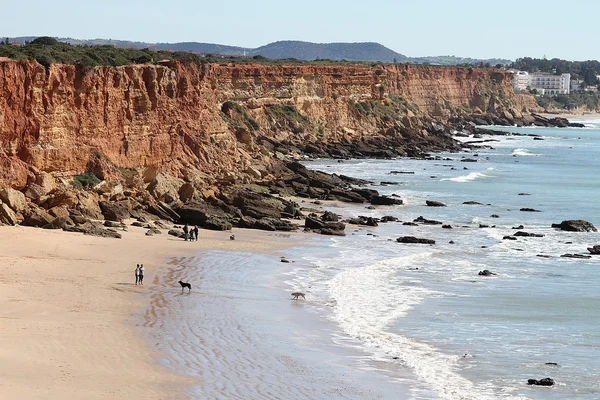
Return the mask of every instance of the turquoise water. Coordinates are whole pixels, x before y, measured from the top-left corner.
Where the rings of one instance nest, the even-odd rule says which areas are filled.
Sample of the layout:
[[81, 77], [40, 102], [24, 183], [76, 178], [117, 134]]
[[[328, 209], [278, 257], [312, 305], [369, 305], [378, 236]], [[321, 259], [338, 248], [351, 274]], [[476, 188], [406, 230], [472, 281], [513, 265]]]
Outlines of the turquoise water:
[[[544, 140], [534, 140], [532, 136], [483, 137], [497, 141], [484, 143], [494, 148], [482, 148], [462, 154], [440, 154], [446, 161], [399, 160], [313, 161], [307, 167], [372, 180], [380, 193], [401, 195], [406, 205], [369, 210], [363, 207], [338, 209], [345, 214], [372, 216], [393, 215], [406, 222], [420, 216], [450, 224], [454, 229], [442, 229], [439, 225], [411, 227], [392, 222], [375, 228], [347, 227], [348, 237], [332, 239], [332, 252], [304, 256], [313, 267], [296, 270], [297, 280], [315, 297], [333, 305], [326, 310], [312, 309], [338, 326], [333, 342], [358, 346], [371, 355], [371, 362], [392, 379], [398, 371], [408, 371], [416, 377], [410, 399], [475, 399], [515, 398], [532, 399], [600, 399], [600, 335], [598, 328], [600, 258], [580, 259], [561, 258], [562, 253], [587, 253], [586, 247], [600, 243], [600, 234], [560, 232], [549, 226], [567, 219], [584, 219], [600, 227], [600, 184], [598, 180], [600, 149], [600, 120], [587, 120], [588, 127], [579, 129], [537, 128], [497, 128], [521, 133], [541, 135]], [[435, 239], [435, 246], [397, 244], [395, 238], [406, 235]], [[541, 238], [527, 237], [512, 241], [502, 239], [514, 233], [516, 225], [525, 225], [523, 231], [546, 235]], [[527, 379], [538, 379], [552, 377], [558, 384], [551, 388], [527, 386]], [[427, 199], [443, 201], [448, 207], [434, 208], [423, 205]], [[487, 269], [498, 275], [481, 278], [478, 271]], [[460, 161], [463, 156], [479, 160], [473, 163]], [[415, 172], [411, 174], [389, 174], [392, 170]], [[464, 201], [478, 201], [483, 205], [463, 205]], [[377, 185], [384, 180], [397, 182], [386, 186]], [[521, 212], [526, 206], [541, 212]]]

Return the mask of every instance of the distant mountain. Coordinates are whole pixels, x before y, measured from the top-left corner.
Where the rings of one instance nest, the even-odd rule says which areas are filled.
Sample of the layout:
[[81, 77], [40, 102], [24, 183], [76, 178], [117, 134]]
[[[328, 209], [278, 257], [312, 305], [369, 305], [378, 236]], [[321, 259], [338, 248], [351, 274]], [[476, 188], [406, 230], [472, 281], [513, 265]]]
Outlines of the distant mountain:
[[[506, 65], [510, 64], [512, 60], [496, 59], [485, 60], [450, 56], [422, 57], [408, 57], [392, 50], [378, 43], [371, 42], [353, 43], [315, 43], [299, 41], [279, 41], [256, 48], [246, 48], [234, 46], [195, 42], [165, 43], [151, 43], [106, 39], [98, 39], [84, 40], [57, 37], [58, 40], [75, 45], [111, 45], [116, 47], [135, 48], [139, 49], [146, 48], [157, 50], [185, 51], [200, 54], [208, 54], [232, 56], [261, 56], [273, 59], [283, 59], [292, 58], [309, 61], [320, 59], [343, 60], [354, 61], [411, 63], [441, 65], [476, 64], [483, 62], [493, 65], [500, 64]], [[35, 36], [9, 38], [8, 40], [22, 43], [33, 40]]]
[[409, 62], [409, 58], [404, 55], [395, 52], [378, 43], [367, 42], [361, 43], [335, 43], [321, 44], [298, 41], [278, 41], [252, 50], [252, 55], [260, 55], [269, 58], [278, 59], [293, 58], [304, 60], [329, 59], [334, 60], [364, 61], [403, 62]]

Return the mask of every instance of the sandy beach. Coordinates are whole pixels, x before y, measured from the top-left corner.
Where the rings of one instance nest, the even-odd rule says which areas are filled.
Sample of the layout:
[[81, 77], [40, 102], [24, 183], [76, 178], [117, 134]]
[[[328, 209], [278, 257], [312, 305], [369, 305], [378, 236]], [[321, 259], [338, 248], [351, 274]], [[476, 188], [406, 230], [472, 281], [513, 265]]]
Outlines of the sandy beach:
[[[217, 232], [201, 230], [198, 242], [190, 243], [165, 234], [147, 237], [143, 228], [129, 227], [121, 239], [107, 239], [71, 233], [16, 226], [0, 228], [3, 250], [0, 256], [1, 311], [0, 350], [0, 389], [3, 399], [128, 398], [162, 399], [181, 398], [181, 387], [193, 383], [193, 379], [177, 375], [160, 364], [160, 354], [147, 338], [137, 322], [142, 319], [150, 298], [149, 294], [159, 275], [168, 267], [165, 260], [199, 250], [222, 250], [268, 252], [289, 245], [289, 241], [276, 241], [265, 232], [244, 231], [236, 234], [241, 240], [229, 241], [230, 232]], [[143, 263], [146, 270], [145, 286], [134, 286], [134, 270], [137, 263]]]

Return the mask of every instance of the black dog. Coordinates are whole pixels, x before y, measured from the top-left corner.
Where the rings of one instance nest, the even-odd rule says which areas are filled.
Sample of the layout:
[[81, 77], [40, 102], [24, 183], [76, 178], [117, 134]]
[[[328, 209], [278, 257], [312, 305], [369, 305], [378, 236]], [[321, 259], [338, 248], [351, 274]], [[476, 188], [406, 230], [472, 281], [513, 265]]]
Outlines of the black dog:
[[181, 285], [182, 289], [182, 294], [184, 290], [185, 287], [186, 289], [186, 286], [189, 290], [190, 292], [192, 287], [190, 283], [186, 283], [181, 281], [177, 282]]

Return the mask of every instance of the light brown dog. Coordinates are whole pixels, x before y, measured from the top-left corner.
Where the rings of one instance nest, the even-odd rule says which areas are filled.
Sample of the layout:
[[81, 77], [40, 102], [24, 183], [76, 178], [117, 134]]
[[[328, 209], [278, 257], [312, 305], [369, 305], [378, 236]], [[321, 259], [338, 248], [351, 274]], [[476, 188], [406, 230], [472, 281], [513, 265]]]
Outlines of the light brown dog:
[[301, 292], [295, 292], [290, 294], [294, 297], [292, 298], [295, 300], [298, 300], [300, 296], [301, 297], [305, 300], [305, 294]]

